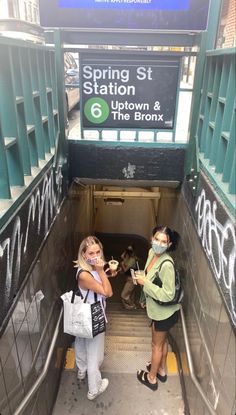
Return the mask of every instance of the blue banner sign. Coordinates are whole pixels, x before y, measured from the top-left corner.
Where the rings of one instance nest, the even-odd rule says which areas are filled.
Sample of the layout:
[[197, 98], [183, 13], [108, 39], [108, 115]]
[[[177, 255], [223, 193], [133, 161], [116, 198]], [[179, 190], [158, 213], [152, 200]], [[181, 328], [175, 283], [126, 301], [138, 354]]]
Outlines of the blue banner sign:
[[206, 30], [208, 16], [209, 0], [49, 0], [39, 0], [40, 20], [41, 26], [49, 28], [60, 28], [91, 29], [92, 31], [97, 29], [114, 30], [121, 31], [119, 30], [152, 31], [156, 30], [187, 31], [199, 31]]
[[99, 8], [108, 9], [131, 9], [135, 10], [139, 9], [164, 10], [187, 10], [189, 7], [190, 0], [59, 0], [59, 6], [63, 8], [82, 8], [101, 9]]

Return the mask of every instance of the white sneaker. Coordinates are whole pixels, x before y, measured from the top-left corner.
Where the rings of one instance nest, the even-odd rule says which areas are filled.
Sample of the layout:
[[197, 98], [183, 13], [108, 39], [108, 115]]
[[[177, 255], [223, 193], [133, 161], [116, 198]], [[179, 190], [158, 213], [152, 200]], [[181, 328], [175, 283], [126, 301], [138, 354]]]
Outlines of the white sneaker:
[[78, 370], [77, 374], [77, 378], [78, 380], [82, 380], [85, 379], [86, 376], [86, 372], [81, 372], [83, 371]]
[[107, 388], [109, 384], [109, 380], [107, 378], [103, 378], [105, 379], [102, 379], [101, 385], [97, 393], [91, 394], [93, 393], [88, 392], [87, 397], [89, 400], [93, 400], [98, 396], [104, 392]]

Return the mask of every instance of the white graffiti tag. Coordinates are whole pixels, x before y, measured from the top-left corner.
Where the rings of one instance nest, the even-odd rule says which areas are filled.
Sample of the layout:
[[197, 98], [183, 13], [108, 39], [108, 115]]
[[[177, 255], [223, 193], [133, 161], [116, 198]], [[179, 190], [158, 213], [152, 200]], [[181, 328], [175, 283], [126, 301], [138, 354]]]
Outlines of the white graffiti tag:
[[136, 166], [134, 165], [130, 165], [132, 164], [128, 163], [128, 167], [127, 168], [123, 168], [122, 173], [123, 173], [125, 178], [127, 179], [134, 178], [134, 173], [135, 175]]
[[0, 245], [1, 248], [0, 253], [0, 257], [3, 257], [5, 251], [6, 251], [7, 263], [6, 274], [5, 291], [5, 295], [7, 299], [10, 295], [12, 283], [12, 276], [14, 273], [14, 279], [18, 281], [19, 276], [20, 272], [21, 260], [21, 253], [22, 239], [23, 237], [21, 233], [21, 223], [19, 217], [17, 216], [15, 221], [13, 230], [12, 239], [8, 238]]
[[[59, 201], [61, 197], [61, 189], [62, 191], [60, 180], [55, 178], [57, 188], [54, 190], [53, 177], [53, 170], [47, 175], [45, 175], [43, 182], [41, 192], [38, 187], [30, 197], [28, 212], [28, 216], [26, 228], [22, 230], [22, 225], [21, 218], [17, 215], [15, 219], [14, 225], [11, 236], [7, 238], [0, 243], [0, 260], [6, 260], [6, 271], [5, 294], [4, 302], [8, 305], [13, 282], [14, 280], [14, 287], [17, 287], [19, 278], [23, 255], [27, 252], [28, 244], [28, 237], [32, 223], [37, 222], [37, 232], [38, 234], [42, 233], [43, 237], [47, 235], [49, 228], [54, 216], [59, 210]], [[44, 229], [41, 229], [42, 225], [44, 221]], [[62, 174], [59, 170], [56, 174]]]
[[215, 200], [212, 204], [207, 198], [204, 189], [203, 189], [197, 201], [195, 209], [197, 213], [197, 225], [198, 233], [201, 239], [203, 247], [211, 264], [211, 266], [216, 278], [222, 287], [223, 283], [223, 291], [229, 294], [230, 304], [230, 313], [235, 325], [236, 323], [235, 296], [235, 271], [236, 249], [236, 238], [234, 224], [228, 219], [223, 226], [216, 218], [217, 204]]

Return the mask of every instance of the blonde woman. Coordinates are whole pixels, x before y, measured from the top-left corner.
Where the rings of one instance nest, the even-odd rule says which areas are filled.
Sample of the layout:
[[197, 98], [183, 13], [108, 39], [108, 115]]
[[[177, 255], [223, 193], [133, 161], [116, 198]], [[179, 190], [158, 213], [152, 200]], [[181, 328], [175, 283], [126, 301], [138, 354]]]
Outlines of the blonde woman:
[[[105, 263], [102, 243], [94, 236], [88, 236], [81, 242], [78, 253], [78, 257], [74, 264], [78, 269], [77, 273], [78, 279], [78, 286], [84, 298], [89, 290], [87, 301], [89, 303], [94, 303], [94, 293], [97, 293], [97, 299], [101, 302], [105, 311], [106, 298], [113, 296], [112, 288], [107, 275], [104, 271], [104, 265]], [[105, 391], [108, 386], [109, 382], [106, 378], [102, 379], [100, 368], [104, 358], [104, 347], [105, 333], [101, 333], [91, 339], [75, 337], [75, 349], [76, 363], [78, 370], [77, 378], [81, 380], [85, 378], [87, 372], [88, 380], [88, 390], [87, 399], [92, 400]]]

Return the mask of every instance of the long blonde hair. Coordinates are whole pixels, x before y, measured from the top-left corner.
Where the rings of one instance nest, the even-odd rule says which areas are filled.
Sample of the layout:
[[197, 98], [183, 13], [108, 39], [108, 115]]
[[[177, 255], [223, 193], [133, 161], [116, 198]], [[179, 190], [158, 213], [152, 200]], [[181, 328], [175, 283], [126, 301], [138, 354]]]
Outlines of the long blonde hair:
[[82, 241], [79, 247], [77, 260], [73, 261], [75, 263], [74, 267], [77, 268], [81, 268], [88, 271], [92, 271], [92, 266], [87, 263], [84, 257], [84, 255], [86, 252], [87, 248], [91, 246], [96, 244], [99, 245], [99, 246], [101, 250], [101, 257], [104, 261], [103, 247], [102, 244], [97, 237], [93, 236], [88, 236]]

